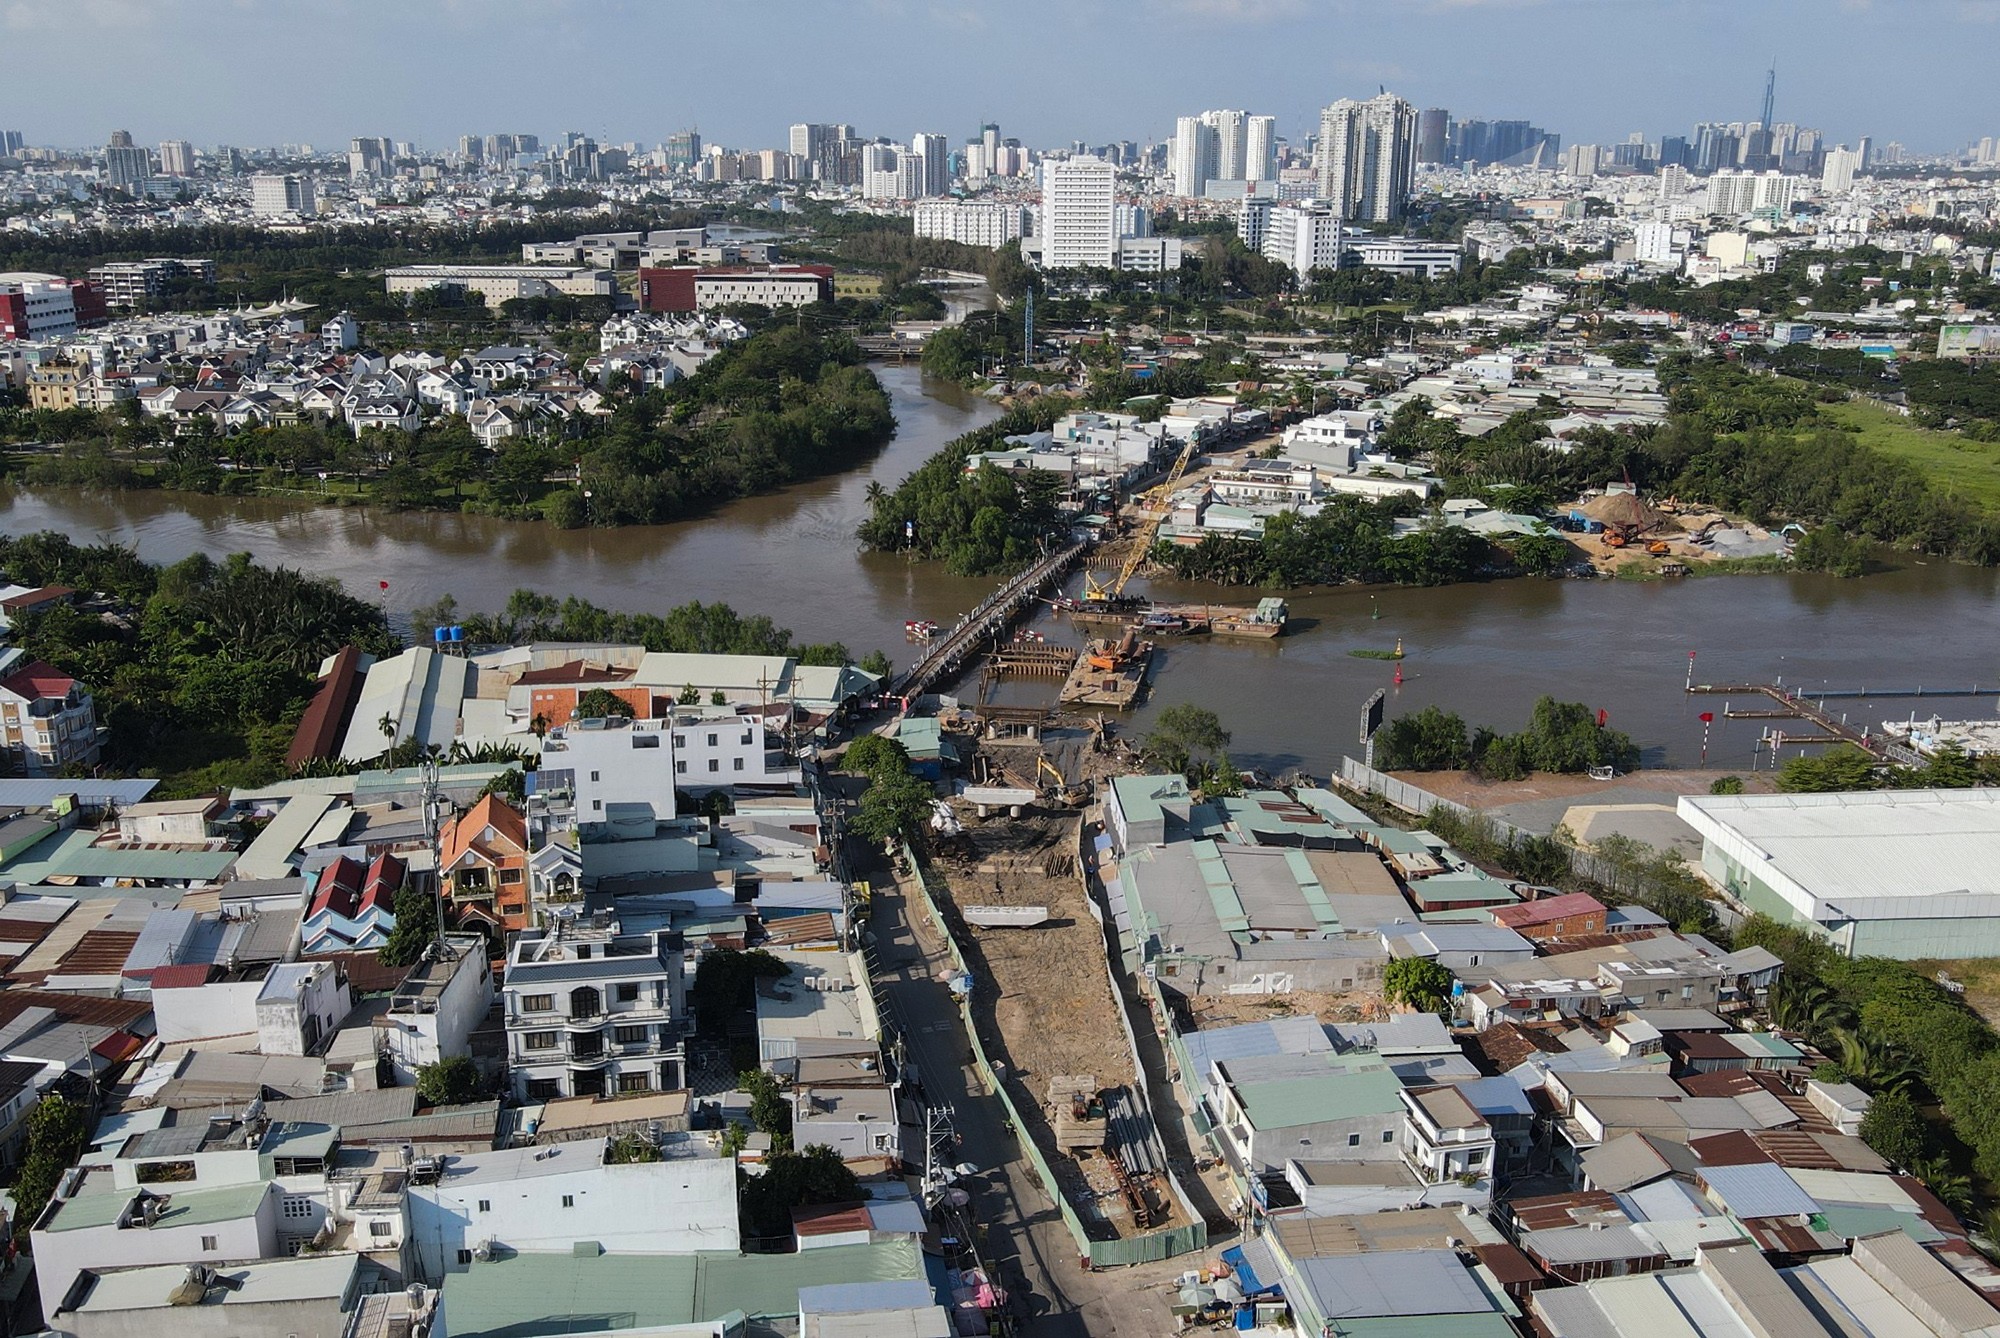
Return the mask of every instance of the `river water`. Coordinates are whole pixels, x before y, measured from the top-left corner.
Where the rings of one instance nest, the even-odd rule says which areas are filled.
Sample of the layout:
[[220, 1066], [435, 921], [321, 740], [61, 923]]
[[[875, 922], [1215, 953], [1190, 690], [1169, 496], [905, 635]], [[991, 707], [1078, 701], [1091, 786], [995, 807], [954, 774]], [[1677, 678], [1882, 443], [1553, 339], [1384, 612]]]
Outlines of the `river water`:
[[[1699, 651], [1696, 681], [1908, 689], [2000, 684], [1994, 611], [2000, 572], [1937, 564], [1912, 566], [1850, 582], [1812, 575], [1721, 577], [1657, 583], [1516, 580], [1427, 590], [1346, 588], [1289, 594], [1295, 629], [1275, 642], [1168, 642], [1157, 657], [1153, 695], [1134, 717], [1139, 729], [1161, 705], [1190, 700], [1215, 708], [1234, 735], [1234, 754], [1242, 764], [1326, 774], [1357, 749], [1357, 712], [1376, 687], [1389, 688], [1391, 715], [1435, 703], [1506, 731], [1519, 727], [1539, 694], [1586, 701], [1642, 742], [1648, 765], [1694, 765], [1701, 741], [1698, 713], [1722, 702], [1682, 694], [1689, 650]], [[901, 664], [913, 657], [901, 630], [909, 617], [948, 623], [986, 594], [990, 582], [949, 576], [934, 564], [859, 552], [854, 538], [871, 481], [890, 488], [947, 440], [997, 416], [993, 405], [905, 366], [878, 366], [900, 426], [896, 437], [866, 468], [732, 504], [703, 519], [667, 526], [571, 531], [483, 517], [314, 507], [271, 499], [61, 490], [0, 492], [0, 527], [12, 534], [54, 528], [82, 542], [122, 541], [154, 561], [236, 552], [334, 577], [370, 599], [386, 579], [391, 617], [450, 592], [464, 609], [497, 609], [516, 588], [583, 597], [608, 608], [656, 612], [696, 598], [768, 615], [806, 641], [841, 640], [858, 654], [880, 647]], [[1995, 699], [1851, 703], [1856, 719], [1992, 713]], [[1717, 722], [1709, 765], [1740, 770], [1749, 767], [1759, 722]], [[1164, 583], [1163, 596], [1244, 603], [1254, 595]], [[1400, 688], [1391, 663], [1350, 656], [1350, 649], [1390, 649], [1401, 639], [1406, 655]], [[1032, 700], [1053, 692], [1048, 683], [1004, 684], [1002, 700]], [[1035, 625], [1056, 641], [1075, 644], [1076, 632], [1046, 613]]]

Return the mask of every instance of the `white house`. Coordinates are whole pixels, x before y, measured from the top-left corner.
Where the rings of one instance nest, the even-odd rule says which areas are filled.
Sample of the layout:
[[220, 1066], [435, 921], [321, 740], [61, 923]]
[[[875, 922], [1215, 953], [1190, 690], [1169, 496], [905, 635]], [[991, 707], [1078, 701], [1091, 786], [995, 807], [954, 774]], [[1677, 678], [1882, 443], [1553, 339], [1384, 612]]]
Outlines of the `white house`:
[[72, 1196], [53, 1198], [33, 1227], [32, 1248], [43, 1314], [55, 1315], [84, 1270], [167, 1264], [214, 1264], [270, 1258], [278, 1253], [282, 1191], [275, 1183], [255, 1182], [202, 1190], [171, 1185], [122, 1192], [85, 1185], [103, 1172], [74, 1173]]
[[428, 953], [393, 995], [391, 1007], [378, 1023], [377, 1036], [390, 1057], [398, 1085], [414, 1084], [419, 1067], [469, 1053], [470, 1037], [489, 1014], [495, 995], [493, 976], [487, 961], [485, 939], [479, 935], [446, 935], [443, 956], [434, 958]]
[[586, 924], [559, 917], [551, 929], [519, 934], [508, 957], [504, 990], [509, 1065], [517, 1098], [524, 1100], [678, 1089], [683, 1085], [683, 1035], [686, 1024], [683, 954], [678, 935], [664, 930], [627, 934], [606, 914]]

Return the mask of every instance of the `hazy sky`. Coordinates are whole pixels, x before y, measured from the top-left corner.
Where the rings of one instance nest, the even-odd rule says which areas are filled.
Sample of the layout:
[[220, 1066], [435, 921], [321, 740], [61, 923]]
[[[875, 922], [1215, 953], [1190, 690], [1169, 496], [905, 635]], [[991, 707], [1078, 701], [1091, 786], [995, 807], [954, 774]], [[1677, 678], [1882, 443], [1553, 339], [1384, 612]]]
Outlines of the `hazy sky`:
[[1282, 134], [1303, 138], [1325, 102], [1389, 87], [1415, 103], [1467, 115], [1529, 119], [1573, 142], [1619, 142], [1631, 131], [1682, 133], [1694, 120], [1754, 119], [1768, 63], [1778, 63], [1777, 118], [1821, 127], [1833, 143], [1869, 134], [1922, 150], [1951, 150], [2000, 130], [2000, 0], [982, 0], [193, 0], [0, 0], [0, 49], [10, 50], [0, 120], [35, 143], [100, 144], [114, 127], [149, 145], [167, 137], [250, 146], [290, 141], [340, 148], [350, 135], [379, 134], [441, 148], [466, 132], [583, 130], [609, 142], [652, 142], [694, 124], [708, 141], [738, 147], [782, 145], [791, 121], [847, 121], [869, 136], [939, 130], [960, 141], [988, 119], [1034, 146], [1167, 137], [1174, 116], [1227, 105], [1278, 115]]

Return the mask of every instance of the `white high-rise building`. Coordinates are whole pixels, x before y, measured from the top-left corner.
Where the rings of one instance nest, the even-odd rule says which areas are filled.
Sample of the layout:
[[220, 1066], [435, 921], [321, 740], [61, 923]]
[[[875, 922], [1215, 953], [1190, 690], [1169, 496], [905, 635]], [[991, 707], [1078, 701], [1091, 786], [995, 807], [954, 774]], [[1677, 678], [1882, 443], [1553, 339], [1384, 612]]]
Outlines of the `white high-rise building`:
[[1315, 269], [1336, 269], [1340, 266], [1342, 241], [1341, 220], [1336, 210], [1325, 206], [1281, 205], [1257, 212], [1262, 215], [1261, 254], [1274, 262], [1287, 265], [1303, 280]]
[[1092, 156], [1047, 161], [1043, 167], [1043, 206], [1040, 219], [1041, 263], [1047, 269], [1082, 267], [1111, 268], [1117, 264], [1118, 242], [1115, 190], [1117, 169], [1110, 163]]
[[[1636, 225], [1634, 231], [1634, 260], [1639, 263], [1666, 265], [1677, 264], [1679, 257], [1676, 250], [1677, 230], [1671, 222], [1644, 222]], [[1679, 230], [1679, 236], [1685, 240], [1685, 230]]]
[[258, 216], [294, 214], [304, 217], [314, 214], [314, 193], [310, 178], [287, 174], [256, 174], [251, 179], [252, 213]]
[[1321, 197], [1331, 202], [1341, 219], [1374, 222], [1394, 221], [1403, 217], [1413, 177], [1418, 115], [1415, 108], [1398, 96], [1385, 93], [1363, 102], [1343, 98], [1322, 110], [1317, 166]]
[[191, 144], [184, 140], [163, 141], [158, 148], [162, 174], [172, 176], [191, 176], [194, 172], [194, 152]]
[[904, 183], [900, 167], [901, 151], [891, 144], [868, 144], [861, 147], [861, 192], [864, 199], [890, 199], [907, 198], [902, 193]]
[[1267, 114], [1248, 117], [1246, 125], [1244, 174], [1247, 181], [1271, 181], [1277, 178], [1276, 143], [1277, 139], [1276, 118]]
[[1204, 117], [1191, 116], [1177, 118], [1175, 135], [1171, 148], [1170, 168], [1174, 181], [1174, 190], [1177, 195], [1190, 198], [1200, 198], [1208, 181], [1215, 176], [1218, 154], [1216, 129]]
[[1215, 137], [1215, 167], [1212, 175], [1214, 179], [1233, 181], [1245, 179], [1246, 118], [1242, 110], [1225, 110], [1206, 111], [1201, 119], [1213, 129]]
[[943, 196], [949, 188], [948, 144], [944, 135], [932, 133], [917, 133], [911, 137], [910, 151], [920, 159], [922, 164], [922, 181], [919, 194], [925, 197]]
[[1663, 204], [1671, 204], [1679, 202], [1689, 190], [1689, 174], [1687, 168], [1679, 164], [1669, 164], [1659, 169], [1659, 201]]
[[1825, 156], [1821, 181], [1821, 191], [1828, 195], [1841, 195], [1851, 190], [1855, 177], [1861, 166], [1861, 154], [1842, 145], [1828, 151]]

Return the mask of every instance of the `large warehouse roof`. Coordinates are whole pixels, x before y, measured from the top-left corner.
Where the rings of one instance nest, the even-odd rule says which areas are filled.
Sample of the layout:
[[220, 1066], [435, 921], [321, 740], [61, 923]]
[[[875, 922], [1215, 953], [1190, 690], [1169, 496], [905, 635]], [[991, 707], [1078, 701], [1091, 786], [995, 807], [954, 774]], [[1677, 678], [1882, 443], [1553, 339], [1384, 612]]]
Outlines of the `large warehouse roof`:
[[[1679, 812], [1701, 835], [1813, 918], [1917, 914], [1929, 916], [1992, 916], [2000, 913], [2000, 790], [1976, 789], [1736, 796], [1682, 796]], [[1920, 907], [1910, 904], [1913, 898], [1935, 899]]]

